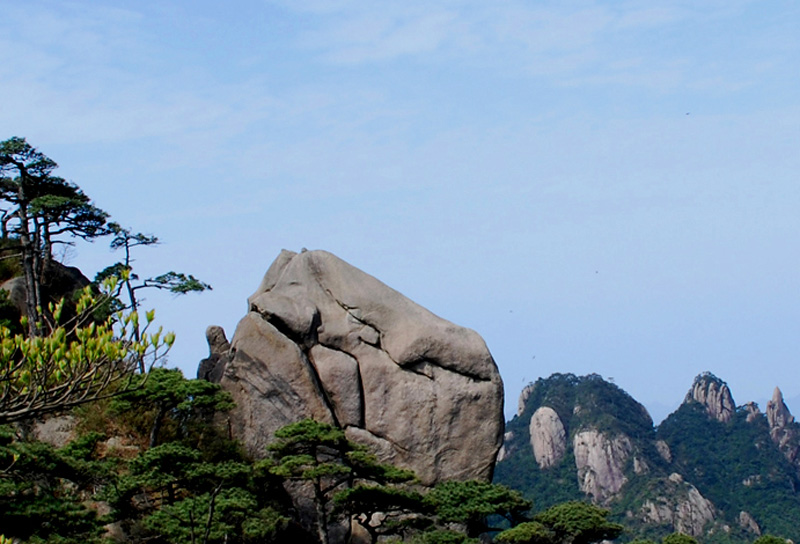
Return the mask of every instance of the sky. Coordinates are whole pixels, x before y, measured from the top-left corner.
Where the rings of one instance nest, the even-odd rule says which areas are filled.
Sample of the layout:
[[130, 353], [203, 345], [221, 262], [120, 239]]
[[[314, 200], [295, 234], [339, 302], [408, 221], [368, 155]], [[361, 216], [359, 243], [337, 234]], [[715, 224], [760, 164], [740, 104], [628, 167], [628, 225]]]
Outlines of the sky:
[[[222, 325], [230, 338], [247, 309], [246, 300], [280, 250], [325, 249], [367, 272], [442, 317], [480, 332], [492, 353], [505, 383], [507, 417], [515, 414], [519, 393], [527, 383], [556, 372], [596, 373], [615, 382], [661, 419], [681, 402], [697, 374], [709, 370], [728, 383], [738, 404], [770, 398], [776, 385], [800, 412], [800, 182], [800, 2], [786, 0], [666, 1], [278, 0], [212, 1], [0, 0], [0, 140], [19, 135], [60, 164], [58, 174], [79, 185], [112, 219], [135, 231], [158, 235], [161, 245], [137, 251], [135, 269], [143, 278], [172, 270], [193, 274], [214, 286], [211, 292], [180, 297], [148, 292], [145, 306], [155, 307], [158, 321], [179, 337], [168, 362], [191, 377], [208, 351], [203, 331], [210, 324]], [[102, 240], [78, 244], [61, 257], [90, 276], [119, 258]]]

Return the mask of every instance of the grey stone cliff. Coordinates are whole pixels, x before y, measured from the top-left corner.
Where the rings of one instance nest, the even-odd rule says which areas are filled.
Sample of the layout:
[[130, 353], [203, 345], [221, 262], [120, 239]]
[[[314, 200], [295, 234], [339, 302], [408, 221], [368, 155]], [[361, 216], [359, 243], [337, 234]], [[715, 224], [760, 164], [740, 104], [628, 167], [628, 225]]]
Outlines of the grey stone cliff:
[[256, 292], [248, 299], [248, 312], [238, 325], [227, 354], [211, 353], [214, 362], [205, 373], [219, 377], [220, 384], [233, 395], [237, 407], [231, 415], [232, 431], [254, 455], [263, 456], [274, 432], [280, 427], [307, 417], [341, 426], [351, 440], [370, 446], [382, 460], [415, 470], [425, 486], [444, 479], [490, 479], [503, 436], [503, 386], [495, 364], [483, 340], [475, 332], [443, 320], [372, 277], [325, 251], [282, 252], [270, 267]]
[[596, 430], [587, 430], [574, 434], [573, 445], [577, 474], [580, 489], [596, 503], [605, 503], [619, 492], [628, 480], [624, 473], [626, 465], [632, 451], [632, 445], [630, 439], [624, 435], [611, 436]]

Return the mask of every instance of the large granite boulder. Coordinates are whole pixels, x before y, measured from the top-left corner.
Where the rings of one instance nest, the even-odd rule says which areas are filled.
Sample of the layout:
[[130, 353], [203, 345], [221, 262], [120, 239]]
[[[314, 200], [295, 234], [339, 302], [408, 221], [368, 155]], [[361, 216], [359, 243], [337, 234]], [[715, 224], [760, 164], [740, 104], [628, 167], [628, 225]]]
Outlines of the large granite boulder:
[[535, 459], [540, 468], [545, 469], [556, 465], [562, 461], [567, 449], [567, 437], [564, 425], [555, 410], [547, 406], [542, 406], [536, 410], [531, 418], [529, 428], [531, 445]]
[[249, 311], [237, 326], [227, 356], [221, 356], [217, 347], [224, 344], [220, 338], [212, 348], [212, 361], [205, 360], [204, 375], [218, 378], [222, 386], [233, 394], [237, 407], [231, 416], [231, 430], [254, 455], [263, 457], [276, 429], [307, 417], [341, 426], [351, 440], [370, 446], [380, 459], [415, 471], [424, 485], [447, 479], [490, 479], [503, 435], [503, 387], [495, 363], [478, 333], [443, 320], [372, 277], [325, 251], [283, 252], [270, 267], [256, 292], [248, 299]]

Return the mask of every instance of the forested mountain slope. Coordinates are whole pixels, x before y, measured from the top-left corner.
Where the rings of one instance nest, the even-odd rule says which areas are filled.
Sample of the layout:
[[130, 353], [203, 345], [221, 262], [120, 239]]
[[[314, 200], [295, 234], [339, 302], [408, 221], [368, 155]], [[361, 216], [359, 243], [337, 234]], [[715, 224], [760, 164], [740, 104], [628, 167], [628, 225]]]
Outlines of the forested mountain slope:
[[800, 481], [798, 469], [800, 427], [787, 409], [777, 388], [764, 413], [753, 402], [737, 407], [725, 382], [707, 372], [696, 377], [682, 405], [656, 429], [645, 408], [620, 388], [596, 375], [580, 377], [570, 374], [556, 374], [528, 386], [521, 395], [518, 413], [506, 426], [506, 438], [495, 473], [495, 481], [518, 489], [539, 507], [570, 499], [586, 499], [611, 509], [613, 517], [630, 528], [630, 536], [657, 538], [677, 530], [709, 542], [750, 542], [758, 535], [771, 533], [798, 541], [800, 530], [792, 520], [800, 519]]

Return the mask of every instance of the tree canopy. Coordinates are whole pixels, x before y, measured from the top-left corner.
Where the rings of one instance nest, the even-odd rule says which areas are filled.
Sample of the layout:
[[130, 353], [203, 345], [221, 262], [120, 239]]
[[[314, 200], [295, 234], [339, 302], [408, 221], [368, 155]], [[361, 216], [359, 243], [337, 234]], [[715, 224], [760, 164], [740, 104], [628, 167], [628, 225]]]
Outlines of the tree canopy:
[[20, 255], [25, 279], [26, 301], [29, 335], [34, 336], [41, 334], [41, 315], [48, 302], [43, 295], [42, 286], [52, 264], [54, 244], [71, 244], [64, 236], [89, 240], [107, 234], [106, 223], [108, 215], [102, 210], [96, 207], [77, 185], [53, 174], [58, 165], [51, 159], [32, 146], [24, 138], [14, 137], [0, 143], [0, 221], [0, 231], [5, 242], [12, 238], [16, 241]]
[[487, 519], [491, 516], [501, 516], [513, 524], [527, 520], [526, 514], [533, 504], [529, 501], [523, 498], [520, 493], [504, 486], [481, 481], [471, 480], [469, 481], [446, 481], [439, 484], [426, 496], [425, 502], [433, 507], [439, 519], [445, 523], [458, 523], [464, 525], [468, 536], [475, 537], [492, 529]]
[[[138, 387], [134, 374], [140, 360], [147, 359], [152, 365], [165, 356], [175, 339], [172, 333], [164, 334], [161, 328], [152, 333], [148, 332], [154, 321], [154, 312], [146, 312], [143, 333], [137, 341], [132, 332], [140, 325], [137, 312], [120, 312], [108, 316], [98, 323], [91, 317], [95, 308], [103, 304], [103, 296], [95, 295], [88, 286], [76, 304], [77, 316], [60, 324], [64, 301], [50, 306], [53, 321], [44, 321], [44, 335], [30, 336], [21, 333], [13, 334], [6, 328], [0, 326], [0, 424], [15, 422], [62, 410]], [[108, 288], [114, 288], [112, 279]]]

